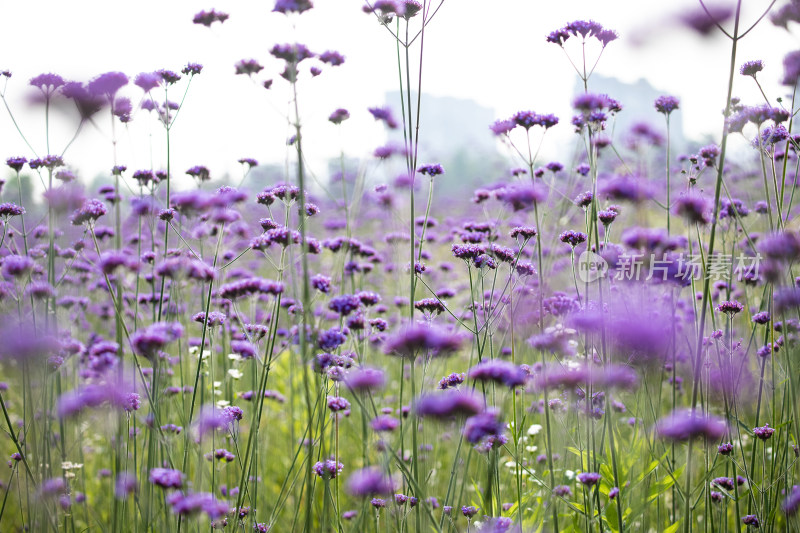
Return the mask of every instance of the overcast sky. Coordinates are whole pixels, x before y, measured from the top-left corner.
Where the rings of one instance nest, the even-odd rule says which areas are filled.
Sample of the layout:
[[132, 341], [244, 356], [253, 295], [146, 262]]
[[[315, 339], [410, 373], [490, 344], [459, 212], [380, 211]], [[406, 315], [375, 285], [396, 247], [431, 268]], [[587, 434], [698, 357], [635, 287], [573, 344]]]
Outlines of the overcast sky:
[[[301, 85], [300, 104], [306, 131], [306, 148], [321, 174], [323, 158], [337, 154], [342, 147], [353, 156], [365, 155], [377, 146], [383, 133], [365, 109], [383, 103], [385, 91], [397, 89], [396, 49], [389, 33], [361, 11], [361, 0], [316, 0], [314, 9], [293, 19], [270, 11], [274, 3], [267, 0], [226, 0], [217, 4], [188, 1], [28, 0], [2, 3], [3, 30], [0, 34], [0, 68], [13, 71], [6, 97], [23, 130], [41, 156], [45, 154], [43, 113], [25, 105], [28, 79], [42, 72], [55, 72], [68, 79], [87, 80], [100, 73], [117, 69], [130, 75], [162, 68], [180, 70], [188, 61], [204, 63], [205, 71], [193, 81], [173, 134], [173, 162], [178, 173], [195, 164], [208, 165], [214, 175], [237, 171], [236, 158], [248, 157], [279, 163], [286, 153], [288, 86], [278, 76], [280, 64], [267, 53], [274, 43], [303, 42], [316, 52], [332, 49], [345, 54], [347, 63]], [[561, 49], [544, 41], [545, 34], [571, 20], [591, 18], [620, 33], [621, 38], [608, 46], [595, 72], [630, 82], [643, 77], [662, 92], [680, 97], [686, 136], [719, 135], [729, 57], [729, 42], [721, 36], [703, 39], [673, 24], [676, 15], [697, 7], [697, 0], [662, 2], [635, 0], [574, 0], [554, 2], [523, 0], [446, 0], [425, 34], [423, 91], [435, 95], [473, 99], [503, 118], [520, 109], [557, 113], [562, 118], [561, 137], [569, 137], [569, 101], [577, 79]], [[763, 58], [767, 68], [759, 75], [771, 97], [777, 96], [783, 54], [797, 45], [797, 37], [764, 22], [741, 43], [737, 62]], [[163, 167], [163, 131], [152, 117], [140, 112], [120, 134], [118, 161], [132, 168], [149, 168], [152, 138], [154, 167]], [[99, 131], [91, 127], [68, 151], [65, 158], [81, 176], [91, 177], [113, 165], [108, 121], [104, 116]], [[0, 156], [31, 155], [17, 135], [6, 111], [0, 108]], [[269, 93], [245, 76], [234, 76], [234, 62], [254, 57], [266, 67], [259, 78], [276, 77], [275, 87]], [[212, 7], [230, 14], [230, 19], [209, 29], [192, 23], [194, 13]], [[325, 119], [337, 106], [349, 109], [354, 118], [343, 127], [341, 136]], [[753, 104], [761, 101], [751, 80], [736, 75], [735, 93]], [[747, 0], [743, 22], [748, 27], [768, 4], [768, 0]], [[51, 152], [60, 152], [72, 134], [62, 125], [53, 127]], [[132, 85], [123, 92], [137, 102], [142, 92]]]

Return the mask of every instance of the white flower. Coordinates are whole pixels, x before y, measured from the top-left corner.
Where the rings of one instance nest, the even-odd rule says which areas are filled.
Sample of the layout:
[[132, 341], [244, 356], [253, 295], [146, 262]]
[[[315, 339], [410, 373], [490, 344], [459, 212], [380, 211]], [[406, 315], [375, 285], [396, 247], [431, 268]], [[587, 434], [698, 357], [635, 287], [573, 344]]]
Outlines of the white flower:
[[218, 400], [216, 404], [218, 408], [223, 408], [231, 404], [230, 403], [230, 402], [226, 400]]
[[538, 447], [536, 446], [526, 446], [525, 449], [527, 452], [532, 453], [536, 451], [537, 451]]
[[227, 371], [227, 372], [230, 377], [236, 380], [237, 380], [243, 377], [243, 373], [240, 370], [232, 368]]
[[531, 436], [537, 435], [543, 428], [541, 425], [537, 424], [532, 424], [526, 433]]
[[565, 472], [565, 476], [569, 479], [571, 480], [574, 479], [575, 475], [576, 475], [574, 471], [570, 470], [566, 470]]

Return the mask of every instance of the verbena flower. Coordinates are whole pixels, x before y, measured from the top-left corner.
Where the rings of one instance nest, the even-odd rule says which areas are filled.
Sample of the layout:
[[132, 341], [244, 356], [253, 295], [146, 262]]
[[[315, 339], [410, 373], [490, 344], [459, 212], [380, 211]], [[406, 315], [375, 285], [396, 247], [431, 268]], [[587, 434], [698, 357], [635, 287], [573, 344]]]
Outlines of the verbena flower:
[[29, 82], [30, 86], [38, 88], [47, 99], [59, 88], [65, 85], [65, 80], [59, 75], [51, 73], [44, 73], [32, 78]]
[[335, 478], [343, 471], [344, 465], [331, 459], [328, 459], [324, 461], [316, 463], [313, 468], [314, 471], [317, 476], [323, 479], [331, 479]]
[[478, 381], [492, 381], [506, 386], [512, 388], [525, 384], [527, 380], [527, 374], [518, 366], [510, 362], [498, 359], [484, 361], [474, 366], [470, 369], [468, 374], [471, 379]]
[[229, 18], [228, 14], [212, 9], [208, 11], [201, 11], [194, 15], [193, 19], [193, 23], [209, 27], [215, 22], [219, 22], [222, 23]]
[[374, 467], [367, 467], [353, 473], [348, 479], [346, 484], [347, 492], [356, 497], [361, 497], [379, 495], [389, 495], [393, 493], [394, 489], [394, 483], [392, 479], [384, 474], [381, 469]]
[[257, 60], [253, 59], [242, 59], [235, 64], [235, 74], [239, 75], [244, 74], [250, 76], [258, 73], [264, 68]]
[[82, 207], [74, 212], [71, 218], [71, 223], [77, 226], [85, 224], [91, 224], [107, 213], [107, 209], [101, 201], [95, 199], [91, 199], [85, 201]]
[[761, 440], [767, 440], [771, 438], [775, 430], [774, 428], [770, 428], [768, 423], [761, 427], [757, 427], [753, 429], [754, 435]]
[[382, 121], [387, 127], [391, 129], [395, 129], [399, 127], [399, 125], [395, 119], [392, 112], [390, 108], [386, 107], [372, 107], [367, 109], [376, 120]]
[[279, 12], [284, 14], [295, 13], [302, 13], [314, 7], [310, 0], [276, 0], [273, 12]]
[[744, 309], [744, 305], [737, 301], [733, 300], [734, 301], [724, 301], [720, 303], [716, 308], [721, 312], [732, 316], [740, 312]]
[[654, 105], [657, 111], [665, 115], [668, 115], [679, 108], [679, 101], [676, 97], [672, 96], [668, 96], [664, 95], [657, 98]]
[[471, 416], [480, 413], [484, 407], [483, 400], [479, 397], [470, 392], [455, 390], [448, 391], [439, 393], [427, 394], [420, 397], [415, 401], [414, 408], [417, 413], [420, 417], [429, 417], [439, 419], [447, 419], [455, 417], [460, 417]]
[[349, 113], [346, 109], [340, 108], [334, 111], [329, 117], [328, 120], [334, 124], [340, 124], [344, 121], [351, 117]]
[[159, 322], [138, 330], [131, 335], [131, 343], [137, 354], [147, 358], [153, 358], [170, 343], [183, 336], [183, 328], [178, 322]]
[[389, 415], [380, 415], [371, 420], [370, 425], [374, 431], [379, 432], [389, 432], [393, 431], [399, 427], [399, 421], [395, 418]]
[[365, 367], [362, 367], [351, 370], [346, 376], [344, 382], [350, 389], [356, 392], [363, 392], [381, 389], [385, 384], [385, 379], [384, 372], [375, 368]]
[[436, 176], [441, 175], [445, 173], [444, 169], [441, 164], [431, 164], [427, 165], [424, 165], [418, 168], [417, 172], [421, 174], [426, 175], [432, 178]]
[[791, 488], [790, 494], [786, 497], [782, 503], [781, 507], [786, 515], [789, 517], [796, 515], [800, 507], [800, 485], [796, 485]]
[[462, 514], [469, 519], [470, 519], [476, 515], [478, 511], [476, 507], [472, 506], [462, 506], [461, 509]]
[[757, 73], [763, 70], [764, 66], [763, 61], [759, 60], [751, 60], [753, 61], [748, 61], [742, 64], [740, 68], [740, 74], [746, 76], [750, 76], [755, 78]]
[[405, 357], [414, 357], [421, 354], [428, 354], [435, 357], [440, 357], [452, 354], [461, 347], [461, 337], [457, 334], [451, 333], [434, 326], [426, 326], [414, 324], [402, 329], [385, 341], [383, 347], [385, 353]]
[[742, 520], [743, 524], [756, 528], [760, 528], [760, 522], [757, 516], [758, 515], [747, 515], [743, 517], [742, 516]]
[[578, 482], [588, 487], [591, 487], [597, 484], [601, 479], [601, 475], [597, 473], [589, 472], [584, 472], [586, 473], [581, 473], [576, 476]]
[[724, 420], [711, 416], [706, 416], [700, 412], [686, 411], [677, 411], [657, 421], [655, 426], [656, 432], [659, 436], [668, 440], [685, 441], [696, 438], [703, 437], [709, 440], [718, 440], [727, 432], [727, 425]]
[[183, 474], [178, 470], [163, 468], [154, 468], [150, 470], [149, 478], [150, 483], [165, 489], [180, 489], [183, 485]]
[[501, 420], [499, 411], [492, 408], [478, 414], [472, 416], [466, 420], [463, 431], [464, 438], [472, 444], [476, 444], [489, 437], [496, 437], [503, 434], [505, 427], [505, 423]]
[[577, 231], [569, 230], [560, 234], [559, 239], [562, 243], [570, 244], [574, 249], [577, 245], [586, 241], [587, 237], [585, 233]]

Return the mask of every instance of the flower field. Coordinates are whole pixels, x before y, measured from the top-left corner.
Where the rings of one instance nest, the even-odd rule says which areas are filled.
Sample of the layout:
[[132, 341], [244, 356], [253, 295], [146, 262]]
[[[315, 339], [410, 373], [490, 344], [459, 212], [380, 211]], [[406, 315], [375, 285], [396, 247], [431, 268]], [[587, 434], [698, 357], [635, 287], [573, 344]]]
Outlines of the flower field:
[[[713, 140], [688, 142], [676, 128], [686, 99], [666, 94], [649, 101], [641, 122], [622, 128], [628, 102], [595, 88], [595, 69], [616, 50], [634, 45], [601, 22], [577, 19], [533, 39], [534, 54], [559, 54], [577, 80], [570, 116], [556, 116], [539, 100], [472, 133], [493, 143], [500, 165], [496, 174], [469, 181], [445, 161], [428, 160], [425, 60], [439, 21], [459, 10], [458, 1], [370, 0], [362, 6], [344, 2], [354, 19], [367, 17], [393, 47], [395, 102], [349, 109], [332, 107], [326, 117], [304, 114], [308, 86], [325, 87], [332, 72], [347, 79], [348, 57], [337, 51], [265, 40], [261, 59], [240, 59], [226, 75], [253, 82], [252, 99], [271, 98], [287, 142], [242, 156], [232, 177], [204, 166], [202, 152], [188, 169], [174, 162], [187, 115], [204, 113], [191, 96], [212, 74], [200, 62], [143, 72], [110, 71], [82, 81], [48, 71], [28, 79], [0, 70], [4, 138], [16, 137], [28, 151], [5, 154], [0, 180], [0, 445], [9, 465], [0, 475], [0, 531], [52, 532], [311, 531], [342, 532], [667, 532], [800, 531], [800, 234], [800, 134], [796, 130], [800, 51], [772, 49], [771, 58], [741, 57], [739, 50], [756, 28], [800, 36], [800, 1], [765, 2], [755, 16], [738, 2], [698, 6], [671, 24], [715, 44], [727, 73]], [[352, 123], [351, 113], [386, 131], [357, 158], [343, 150], [319, 169], [313, 122], [323, 123], [334, 147]], [[91, 183], [70, 151], [89, 132], [103, 132], [93, 150], [115, 163]], [[264, 11], [299, 28], [315, 8], [309, 0], [278, 0]], [[212, 33], [238, 15], [208, 8], [175, 23]], [[149, 161], [123, 149], [139, 124], [148, 124]], [[13, 104], [21, 93], [29, 104], [24, 113]], [[68, 136], [51, 125], [66, 116]], [[756, 99], [736, 97], [745, 86]], [[226, 132], [209, 129], [225, 145]], [[263, 161], [279, 153], [280, 165]]]

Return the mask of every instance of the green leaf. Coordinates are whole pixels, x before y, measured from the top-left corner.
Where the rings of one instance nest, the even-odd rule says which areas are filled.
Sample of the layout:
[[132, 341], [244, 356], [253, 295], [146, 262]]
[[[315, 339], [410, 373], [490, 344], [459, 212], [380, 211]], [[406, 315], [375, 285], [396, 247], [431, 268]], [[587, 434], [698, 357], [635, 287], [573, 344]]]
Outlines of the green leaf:
[[659, 460], [653, 460], [639, 475], [637, 478], [637, 483], [642, 481], [646, 477], [650, 474], [659, 466], [660, 462]]
[[678, 530], [680, 522], [676, 522], [664, 530], [663, 533], [674, 533]]
[[613, 532], [617, 532], [620, 530], [619, 523], [619, 517], [617, 512], [617, 508], [615, 504], [607, 505], [605, 514], [606, 522], [608, 526]]

